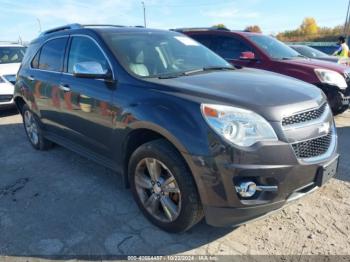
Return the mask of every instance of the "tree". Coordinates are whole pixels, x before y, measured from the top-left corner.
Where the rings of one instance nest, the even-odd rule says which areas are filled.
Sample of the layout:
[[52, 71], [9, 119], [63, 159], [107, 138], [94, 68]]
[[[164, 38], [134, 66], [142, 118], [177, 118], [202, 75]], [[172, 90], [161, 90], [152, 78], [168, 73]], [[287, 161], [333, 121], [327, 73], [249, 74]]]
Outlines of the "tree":
[[250, 25], [252, 26], [247, 26], [245, 29], [245, 31], [257, 33], [262, 33], [262, 32], [261, 28], [257, 25]]
[[303, 32], [301, 33], [307, 36], [310, 35], [316, 35], [318, 33], [318, 29], [319, 29], [315, 19], [311, 17], [306, 17], [303, 21], [300, 27], [300, 31]]
[[223, 29], [227, 29], [227, 27], [223, 24], [218, 24], [211, 26], [214, 28]]

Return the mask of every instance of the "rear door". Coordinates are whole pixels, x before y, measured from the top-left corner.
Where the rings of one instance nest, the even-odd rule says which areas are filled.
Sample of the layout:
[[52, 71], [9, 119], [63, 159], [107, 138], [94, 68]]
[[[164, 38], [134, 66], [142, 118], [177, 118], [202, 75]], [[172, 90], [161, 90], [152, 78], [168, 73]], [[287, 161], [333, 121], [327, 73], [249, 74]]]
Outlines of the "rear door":
[[65, 137], [72, 141], [76, 144], [83, 147], [89, 151], [108, 158], [111, 156], [111, 141], [113, 129], [113, 120], [115, 115], [115, 111], [112, 105], [112, 96], [115, 89], [114, 84], [109, 83], [102, 79], [97, 79], [81, 78], [73, 76], [73, 68], [75, 64], [85, 62], [97, 62], [101, 64], [103, 68], [113, 72], [107, 57], [102, 50], [97, 42], [89, 36], [80, 35], [78, 36], [72, 36], [70, 41], [66, 64], [66, 71], [63, 75], [60, 83], [61, 89], [61, 96], [63, 99], [61, 107], [64, 119]]
[[31, 67], [29, 71], [26, 75], [26, 81], [29, 82], [32, 89], [35, 103], [32, 106], [40, 110], [41, 119], [44, 124], [47, 131], [62, 134], [63, 119], [60, 115], [61, 111], [61, 104], [59, 94], [59, 84], [61, 80], [63, 68], [63, 64], [68, 38], [69, 37], [65, 36], [47, 40], [36, 54], [31, 62]]

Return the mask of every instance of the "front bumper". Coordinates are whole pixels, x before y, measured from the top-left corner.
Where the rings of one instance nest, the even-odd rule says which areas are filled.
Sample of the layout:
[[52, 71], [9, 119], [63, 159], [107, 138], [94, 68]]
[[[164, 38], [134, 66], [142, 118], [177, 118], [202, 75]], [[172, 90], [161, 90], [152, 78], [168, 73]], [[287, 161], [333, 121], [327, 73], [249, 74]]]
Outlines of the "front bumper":
[[14, 98], [13, 100], [13, 95], [0, 95], [0, 109], [14, 108], [16, 106], [15, 103]]
[[[236, 150], [229, 146], [217, 143], [214, 156], [208, 157], [186, 155], [185, 157], [194, 176], [203, 206], [207, 223], [214, 226], [231, 226], [243, 224], [250, 220], [254, 220], [281, 208], [287, 204], [314, 191], [318, 188], [317, 180], [320, 169], [340, 156], [337, 153], [337, 144], [333, 147], [332, 154], [317, 162], [307, 163], [296, 158], [295, 154], [290, 144], [280, 141], [276, 143], [262, 143], [247, 151]], [[257, 185], [273, 186], [278, 186], [277, 192], [259, 192], [254, 197], [245, 199], [240, 196], [236, 191], [235, 186], [241, 181], [254, 181]]]

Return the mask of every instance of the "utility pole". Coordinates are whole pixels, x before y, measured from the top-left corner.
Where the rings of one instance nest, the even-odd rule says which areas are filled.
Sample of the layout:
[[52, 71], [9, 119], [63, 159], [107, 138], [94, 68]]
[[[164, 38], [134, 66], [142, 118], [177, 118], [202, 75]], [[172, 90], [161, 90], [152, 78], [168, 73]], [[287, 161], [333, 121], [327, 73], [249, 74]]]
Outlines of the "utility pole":
[[348, 2], [348, 6], [347, 10], [346, 19], [344, 26], [344, 34], [346, 39], [346, 43], [348, 42], [348, 38], [350, 22], [350, 0]]
[[146, 22], [146, 9], [144, 1], [141, 2], [141, 3], [143, 7], [143, 12], [144, 24], [145, 29], [147, 25]]
[[39, 33], [43, 32], [42, 31], [41, 22], [39, 18], [36, 18], [38, 22], [39, 28]]

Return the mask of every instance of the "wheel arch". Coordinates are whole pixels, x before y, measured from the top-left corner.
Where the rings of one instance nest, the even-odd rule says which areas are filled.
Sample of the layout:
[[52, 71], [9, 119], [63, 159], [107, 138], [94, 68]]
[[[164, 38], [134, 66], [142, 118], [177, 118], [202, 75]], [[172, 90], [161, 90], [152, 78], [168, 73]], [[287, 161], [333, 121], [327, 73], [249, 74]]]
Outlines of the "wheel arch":
[[132, 130], [128, 134], [124, 140], [122, 147], [123, 157], [122, 155], [122, 160], [123, 176], [126, 187], [129, 187], [128, 174], [128, 168], [130, 157], [135, 150], [142, 145], [149, 142], [159, 139], [163, 139], [169, 142], [178, 152], [181, 156], [185, 162], [191, 172], [191, 169], [184, 156], [183, 157], [183, 153], [187, 154], [188, 152], [185, 146], [173, 135], [168, 131], [163, 128], [151, 123], [137, 122], [132, 126]]
[[18, 96], [14, 98], [14, 101], [17, 108], [21, 115], [22, 113], [23, 115], [23, 107], [26, 103], [27, 104], [23, 98]]

